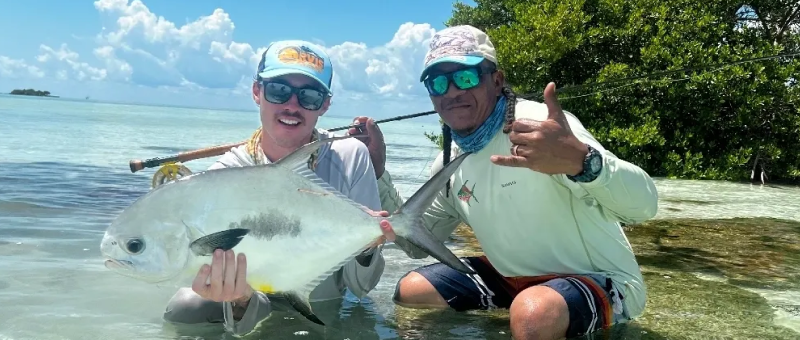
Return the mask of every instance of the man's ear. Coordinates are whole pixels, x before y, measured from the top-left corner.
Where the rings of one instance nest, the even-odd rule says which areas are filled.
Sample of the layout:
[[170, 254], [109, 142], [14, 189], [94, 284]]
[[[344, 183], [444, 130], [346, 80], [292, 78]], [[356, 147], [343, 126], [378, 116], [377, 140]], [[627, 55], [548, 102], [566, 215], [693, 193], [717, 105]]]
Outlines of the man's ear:
[[499, 70], [497, 70], [493, 76], [493, 78], [495, 86], [495, 95], [498, 96], [502, 94], [502, 89], [505, 84], [505, 77], [503, 71]]
[[252, 91], [253, 99], [256, 105], [260, 106], [261, 95], [261, 91], [260, 86], [258, 82], [253, 82], [252, 89]]

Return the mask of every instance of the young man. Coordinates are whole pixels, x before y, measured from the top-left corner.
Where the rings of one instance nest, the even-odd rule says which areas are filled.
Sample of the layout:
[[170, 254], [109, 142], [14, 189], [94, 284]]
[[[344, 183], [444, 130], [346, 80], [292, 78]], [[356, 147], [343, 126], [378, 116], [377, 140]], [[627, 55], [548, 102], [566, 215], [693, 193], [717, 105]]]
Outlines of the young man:
[[[653, 181], [641, 168], [618, 158], [599, 143], [572, 113], [562, 111], [556, 98], [554, 84], [549, 84], [544, 91], [545, 104], [517, 99], [510, 88], [504, 87], [504, 75], [498, 68], [494, 47], [485, 33], [471, 26], [456, 26], [440, 31], [432, 38], [421, 78], [427, 89], [434, 107], [444, 122], [445, 148], [433, 164], [433, 174], [460, 151], [472, 152], [429, 209], [425, 224], [442, 241], [463, 221], [472, 228], [486, 256], [463, 258], [479, 275], [465, 275], [439, 263], [419, 268], [405, 275], [396, 286], [395, 302], [406, 307], [451, 308], [460, 311], [474, 309], [509, 308], [511, 333], [515, 339], [558, 339], [586, 334], [641, 315], [646, 302], [646, 286], [633, 252], [619, 222], [634, 223], [655, 217], [657, 210], [657, 192]], [[383, 208], [391, 212], [402, 203], [393, 186], [387, 171], [379, 181], [380, 191], [387, 199]], [[373, 127], [369, 129], [373, 161], [385, 159], [378, 130]], [[412, 245], [397, 243], [410, 257], [421, 258], [426, 256]], [[395, 240], [390, 225], [385, 220], [381, 226], [388, 241]]]
[[[277, 161], [307, 143], [330, 137], [327, 132], [315, 127], [319, 117], [327, 111], [332, 94], [330, 89], [333, 71], [329, 56], [316, 46], [304, 41], [282, 41], [271, 44], [262, 55], [252, 87], [253, 100], [259, 106], [261, 126], [250, 142], [229, 151], [214, 163], [209, 169], [247, 166]], [[166, 321], [189, 324], [213, 322], [225, 322], [227, 329], [237, 335], [249, 333], [271, 313], [271, 303], [265, 294], [253, 290], [245, 281], [246, 265], [245, 253], [236, 257], [233, 251], [223, 252], [219, 250], [213, 254], [211, 266], [203, 266], [197, 275], [191, 289], [185, 288], [178, 291], [169, 302], [164, 315]], [[353, 138], [324, 145], [309, 161], [310, 167], [324, 180], [351, 199], [375, 211], [380, 211], [381, 207], [374, 170], [368, 151], [364, 144]], [[347, 288], [360, 298], [377, 286], [385, 264], [380, 245], [367, 250], [318, 285], [311, 295], [312, 308], [315, 302], [341, 298]], [[233, 320], [225, 317], [224, 308], [233, 316]], [[326, 317], [318, 312], [320, 318]]]

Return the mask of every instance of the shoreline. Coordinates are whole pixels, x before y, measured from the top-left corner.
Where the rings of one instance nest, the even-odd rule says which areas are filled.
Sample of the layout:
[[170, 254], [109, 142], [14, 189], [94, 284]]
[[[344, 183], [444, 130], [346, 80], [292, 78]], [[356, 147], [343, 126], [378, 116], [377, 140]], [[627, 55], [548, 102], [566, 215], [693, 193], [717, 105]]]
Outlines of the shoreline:
[[8, 95], [13, 96], [20, 96], [31, 97], [50, 98], [60, 98], [60, 96], [50, 95], [38, 95], [20, 94], [13, 94], [9, 93]]

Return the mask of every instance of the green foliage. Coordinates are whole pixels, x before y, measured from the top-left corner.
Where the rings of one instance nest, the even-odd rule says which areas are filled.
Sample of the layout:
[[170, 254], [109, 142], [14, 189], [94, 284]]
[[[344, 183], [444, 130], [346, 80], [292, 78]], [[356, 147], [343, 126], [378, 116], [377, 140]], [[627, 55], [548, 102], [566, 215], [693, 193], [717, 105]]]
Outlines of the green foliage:
[[[647, 75], [659, 72], [724, 64], [756, 57], [800, 52], [800, 34], [796, 28], [800, 23], [800, 3], [783, 0], [763, 0], [743, 8], [741, 2], [725, 0], [696, 1], [686, 0], [476, 0], [476, 8], [456, 2], [453, 15], [446, 25], [470, 24], [488, 32], [496, 48], [500, 65], [517, 94], [533, 94], [539, 99], [546, 83], [553, 81], [559, 88]], [[652, 175], [673, 178], [747, 180], [757, 158], [773, 181], [800, 181], [800, 89], [794, 76], [800, 72], [800, 59], [785, 58], [709, 68], [603, 85], [592, 85], [575, 92], [566, 91], [560, 94], [561, 107], [575, 114], [600, 142], [618, 156], [642, 167]], [[441, 146], [439, 135], [426, 135]]]
[[[442, 133], [440, 132], [424, 132], [425, 137], [438, 147], [442, 151], [444, 147], [443, 144], [443, 140]], [[443, 120], [439, 118], [439, 122], [440, 126], [444, 124]]]
[[50, 92], [48, 91], [41, 91], [33, 89], [14, 89], [9, 94], [14, 95], [18, 95], [39, 96], [50, 96]]

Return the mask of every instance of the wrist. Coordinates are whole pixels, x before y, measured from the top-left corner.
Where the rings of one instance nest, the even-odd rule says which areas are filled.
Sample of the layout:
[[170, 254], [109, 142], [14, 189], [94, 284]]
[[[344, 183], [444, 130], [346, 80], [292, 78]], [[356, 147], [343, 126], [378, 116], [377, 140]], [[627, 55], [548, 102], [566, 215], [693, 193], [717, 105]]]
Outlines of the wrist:
[[232, 301], [233, 306], [246, 307], [253, 295], [254, 293], [252, 290], [240, 297]]
[[566, 174], [572, 177], [577, 176], [585, 171], [585, 162], [586, 158], [590, 151], [588, 145], [580, 142], [576, 149], [576, 151], [571, 158], [570, 167], [567, 171]]

